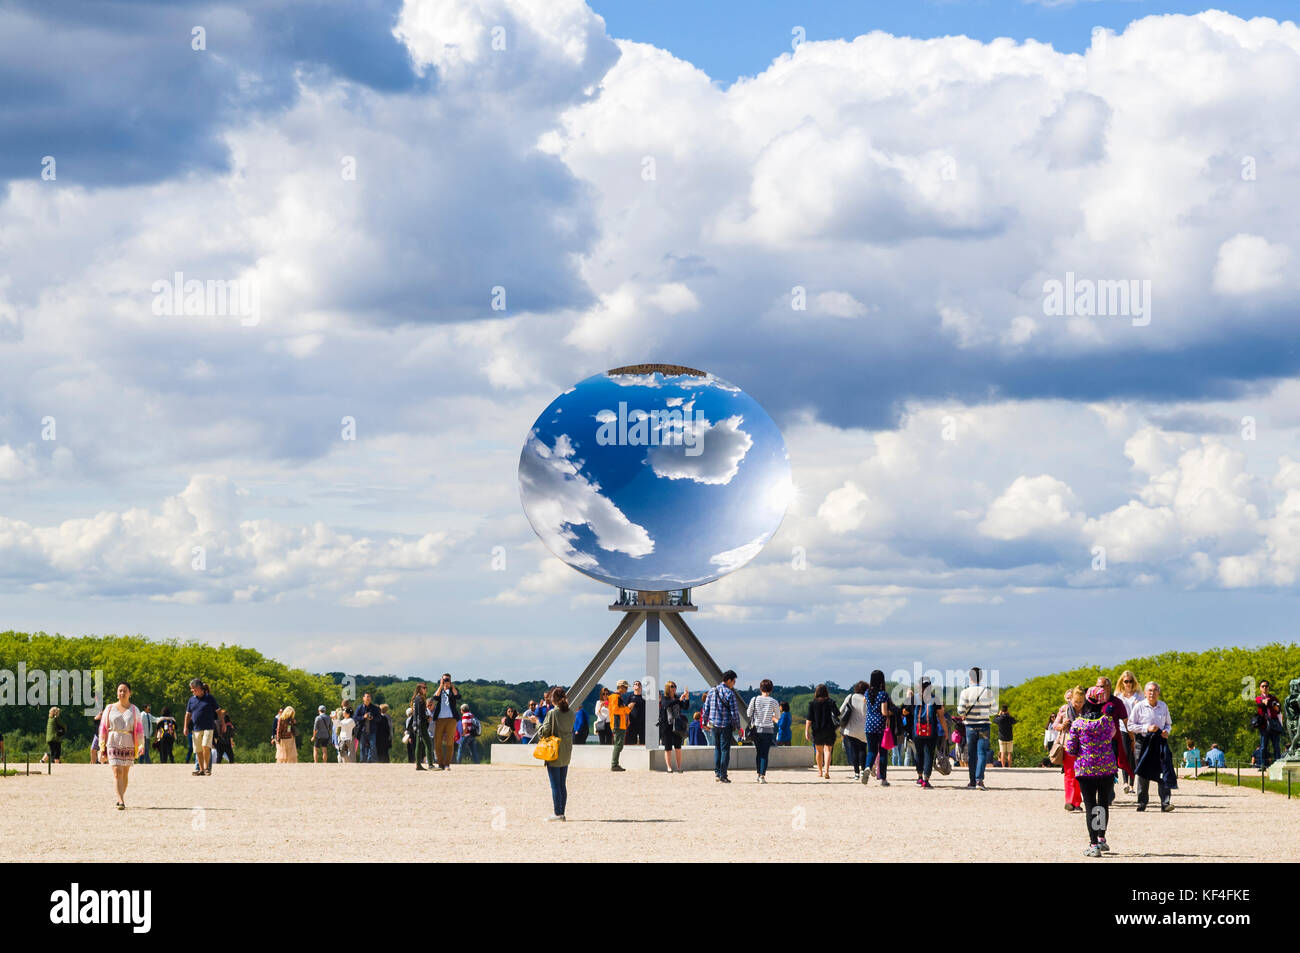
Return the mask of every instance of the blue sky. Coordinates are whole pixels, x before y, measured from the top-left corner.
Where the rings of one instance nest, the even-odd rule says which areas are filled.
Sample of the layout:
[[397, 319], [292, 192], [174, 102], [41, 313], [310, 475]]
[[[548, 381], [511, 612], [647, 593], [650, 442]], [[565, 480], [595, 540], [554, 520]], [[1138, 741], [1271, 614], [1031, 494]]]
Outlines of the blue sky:
[[[735, 0], [701, 3], [690, 0], [594, 0], [590, 7], [604, 18], [611, 35], [656, 45], [696, 65], [722, 84], [762, 72], [776, 56], [789, 51], [794, 27], [802, 26], [808, 40], [850, 39], [875, 30], [917, 38], [962, 35], [988, 42], [1000, 37], [1049, 43], [1060, 52], [1081, 53], [1090, 45], [1094, 27], [1121, 32], [1133, 19], [1154, 14], [1195, 14], [1207, 8], [1206, 4], [1172, 0], [914, 0], [902, 3], [873, 0], [827, 0], [804, 4]], [[1266, 17], [1282, 20], [1295, 18], [1295, 6], [1282, 0], [1233, 0], [1212, 5], [1243, 18]]]
[[[615, 366], [659, 360], [701, 368], [744, 388], [775, 420], [789, 450], [796, 496], [779, 531], [752, 563], [699, 591], [698, 634], [746, 679], [853, 681], [873, 668], [1000, 669], [1005, 681], [1089, 661], [1290, 637], [1300, 572], [1300, 380], [1297, 359], [1300, 28], [1246, 17], [1283, 13], [1278, 4], [1234, 4], [1222, 11], [1144, 2], [820, 5], [522, 3], [515, 0], [369, 0], [337, 13], [333, 4], [30, 3], [0, 8], [0, 595], [4, 626], [244, 642], [309, 669], [569, 680], [608, 632], [610, 590], [550, 556], [524, 518], [516, 475], [521, 447], [537, 415], [572, 384]], [[157, 289], [179, 274], [199, 291], [178, 314]], [[698, 681], [669, 645], [666, 674]], [[1051, 304], [1053, 284], [1072, 287], [1069, 310]]]

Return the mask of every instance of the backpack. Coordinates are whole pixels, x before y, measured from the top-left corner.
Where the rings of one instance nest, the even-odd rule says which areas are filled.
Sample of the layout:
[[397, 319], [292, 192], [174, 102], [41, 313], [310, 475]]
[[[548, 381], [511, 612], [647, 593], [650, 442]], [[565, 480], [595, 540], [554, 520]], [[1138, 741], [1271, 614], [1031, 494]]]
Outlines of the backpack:
[[913, 709], [914, 729], [914, 735], [918, 738], [930, 738], [934, 736], [933, 713], [931, 704], [920, 704]]
[[478, 737], [481, 733], [481, 725], [479, 721], [476, 717], [471, 716], [471, 719], [469, 727], [469, 735], [472, 737]]

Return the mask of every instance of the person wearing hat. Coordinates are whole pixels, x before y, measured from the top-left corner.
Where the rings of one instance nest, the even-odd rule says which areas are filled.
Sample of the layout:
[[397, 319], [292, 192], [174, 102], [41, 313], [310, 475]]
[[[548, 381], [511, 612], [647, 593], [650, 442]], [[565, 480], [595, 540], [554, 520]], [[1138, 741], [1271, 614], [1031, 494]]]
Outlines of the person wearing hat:
[[625, 704], [623, 694], [628, 691], [629, 685], [628, 680], [621, 679], [617, 682], [615, 691], [609, 695], [609, 707], [610, 723], [614, 738], [611, 766], [611, 771], [618, 772], [626, 771], [619, 765], [619, 757], [625, 743], [631, 709], [631, 705]]
[[1099, 857], [1110, 849], [1106, 840], [1108, 817], [1118, 766], [1113, 741], [1117, 729], [1114, 720], [1104, 712], [1109, 693], [1103, 686], [1094, 686], [1087, 690], [1082, 708], [1071, 722], [1064, 741], [1065, 750], [1074, 758], [1072, 766], [1082, 797], [1090, 844], [1084, 856]]
[[313, 763], [328, 763], [327, 752], [332, 742], [332, 734], [333, 724], [327, 713], [325, 705], [318, 705], [318, 712], [313, 725]]

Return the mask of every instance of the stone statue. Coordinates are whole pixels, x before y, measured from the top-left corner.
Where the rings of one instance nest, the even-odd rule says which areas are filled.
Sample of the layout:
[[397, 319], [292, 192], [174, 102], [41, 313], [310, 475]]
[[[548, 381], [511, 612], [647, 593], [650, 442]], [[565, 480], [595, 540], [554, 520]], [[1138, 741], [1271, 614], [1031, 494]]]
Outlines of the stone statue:
[[1292, 678], [1289, 683], [1289, 692], [1282, 707], [1287, 743], [1287, 749], [1284, 755], [1286, 759], [1300, 759], [1300, 678]]

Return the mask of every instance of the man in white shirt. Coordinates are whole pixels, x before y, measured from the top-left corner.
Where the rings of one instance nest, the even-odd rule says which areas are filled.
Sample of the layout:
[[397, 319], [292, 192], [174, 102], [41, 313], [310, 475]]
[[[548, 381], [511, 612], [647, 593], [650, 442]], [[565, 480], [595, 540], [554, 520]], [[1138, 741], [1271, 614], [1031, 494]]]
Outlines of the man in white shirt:
[[[1133, 735], [1134, 765], [1141, 760], [1144, 750], [1159, 737], [1167, 742], [1172, 726], [1169, 710], [1164, 702], [1159, 698], [1161, 689], [1157, 682], [1151, 681], [1145, 685], [1145, 697], [1137, 701], [1128, 713], [1128, 726]], [[1149, 798], [1149, 778], [1137, 776], [1137, 812], [1145, 811]], [[1162, 812], [1171, 812], [1174, 808], [1170, 802], [1171, 792], [1164, 782], [1163, 773], [1157, 783]]]
[[984, 673], [977, 667], [969, 670], [970, 684], [960, 694], [956, 711], [964, 721], [968, 751], [968, 763], [969, 781], [966, 788], [986, 790], [984, 780], [985, 768], [989, 758], [991, 713], [996, 710], [997, 700], [996, 692], [988, 686], [981, 683]]

